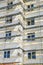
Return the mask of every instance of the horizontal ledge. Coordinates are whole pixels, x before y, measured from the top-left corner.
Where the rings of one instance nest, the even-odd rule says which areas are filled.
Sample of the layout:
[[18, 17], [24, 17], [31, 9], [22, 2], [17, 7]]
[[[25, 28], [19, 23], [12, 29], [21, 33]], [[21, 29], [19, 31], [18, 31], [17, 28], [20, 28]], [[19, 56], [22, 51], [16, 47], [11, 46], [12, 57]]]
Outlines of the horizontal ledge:
[[[11, 36], [11, 38], [14, 37], [18, 37], [22, 35], [13, 35], [15, 36]], [[1, 38], [0, 39], [3, 39], [8, 40], [6, 39], [10, 40], [12, 40], [5, 37], [3, 37]]]
[[27, 50], [24, 49], [19, 47], [15, 47], [17, 48], [13, 48], [1, 49], [0, 51], [11, 50], [21, 49], [23, 52], [35, 51], [43, 51], [43, 49], [39, 49]]
[[40, 14], [36, 16], [31, 17], [27, 17], [27, 18], [23, 16], [21, 12], [12, 14], [9, 15], [1, 16], [0, 19], [3, 18], [5, 18], [9, 16], [15, 16], [21, 14], [24, 20], [27, 19], [35, 18], [39, 17], [43, 17], [43, 15], [40, 15]]
[[35, 49], [31, 50], [25, 50], [22, 52], [26, 53], [24, 52], [35, 51], [43, 51], [43, 49]]
[[43, 8], [43, 5], [38, 5], [40, 6], [30, 8], [25, 10], [24, 8], [24, 11], [35, 9], [39, 8], [39, 11], [42, 6]]
[[21, 12], [12, 14], [8, 15], [2, 16], [0, 18], [5, 18], [9, 16], [15, 16], [21, 14]]
[[24, 39], [22, 40], [27, 40], [28, 42], [31, 41], [35, 41], [35, 39], [38, 39], [43, 38], [43, 37], [35, 37], [35, 38], [28, 40], [30, 39]]
[[21, 49], [23, 52], [23, 49], [19, 47], [14, 47], [16, 48], [10, 48], [4, 49], [0, 49], [0, 51], [8, 50], [12, 50]]
[[43, 27], [43, 25], [35, 26], [34, 25], [32, 26], [27, 28], [23, 27], [24, 30], [36, 28], [40, 28]]
[[16, 23], [18, 24], [7, 25], [5, 26], [1, 26], [0, 28], [7, 28], [8, 27], [20, 25], [20, 23]]

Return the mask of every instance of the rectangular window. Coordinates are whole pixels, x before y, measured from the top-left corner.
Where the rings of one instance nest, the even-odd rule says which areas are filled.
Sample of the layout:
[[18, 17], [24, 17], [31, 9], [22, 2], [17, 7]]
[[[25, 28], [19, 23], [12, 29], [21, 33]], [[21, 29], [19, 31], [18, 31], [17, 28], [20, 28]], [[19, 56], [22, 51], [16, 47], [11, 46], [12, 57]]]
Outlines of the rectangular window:
[[34, 4], [29, 5], [27, 6], [28, 10], [29, 11], [33, 10]]
[[31, 25], [34, 25], [34, 19], [31, 19]]
[[10, 51], [7, 51], [7, 58], [10, 58]]
[[6, 58], [6, 50], [4, 53], [4, 58]]
[[36, 59], [36, 53], [34, 52], [32, 52], [32, 59]]
[[28, 36], [28, 41], [33, 40], [35, 40], [35, 33], [28, 33], [27, 36], [28, 34], [27, 38]]
[[31, 59], [31, 53], [28, 53], [28, 58]]
[[33, 9], [30, 10], [33, 10], [34, 4], [31, 4], [31, 8]]
[[11, 3], [8, 3], [8, 5], [7, 9], [11, 9], [13, 4], [13, 2], [9, 2]]
[[28, 11], [30, 11], [30, 5], [28, 5]]
[[31, 39], [34, 40], [35, 40], [35, 33], [32, 33], [31, 35]]
[[7, 31], [6, 34], [6, 39], [11, 39], [11, 31]]
[[30, 23], [32, 22], [28, 21], [28, 23], [27, 21], [28, 25], [32, 25]]
[[12, 23], [12, 16], [8, 16], [7, 18], [6, 16], [6, 23]]
[[28, 54], [28, 59], [36, 59], [36, 52], [31, 52], [29, 53]]
[[10, 58], [10, 51], [5, 51], [4, 54], [4, 58]]
[[28, 20], [27, 23], [29, 25], [34, 25], [35, 21], [34, 23], [34, 19], [30, 19], [32, 20]]

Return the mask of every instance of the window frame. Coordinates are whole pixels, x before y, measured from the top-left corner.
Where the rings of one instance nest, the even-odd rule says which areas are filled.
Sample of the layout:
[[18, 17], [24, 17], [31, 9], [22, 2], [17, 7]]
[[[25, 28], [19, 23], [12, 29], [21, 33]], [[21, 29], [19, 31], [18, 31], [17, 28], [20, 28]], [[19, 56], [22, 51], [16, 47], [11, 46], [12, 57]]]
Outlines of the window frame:
[[12, 23], [12, 16], [7, 16], [6, 19], [6, 23]]
[[28, 55], [28, 59], [31, 59], [31, 52], [29, 52]]
[[[33, 11], [34, 4], [29, 4], [31, 5], [27, 5], [28, 11]], [[29, 7], [28, 8], [28, 6], [29, 6]]]
[[[35, 25], [35, 20], [33, 19], [29, 19], [31, 20], [27, 20], [27, 24], [28, 26], [33, 25]], [[28, 23], [29, 21], [29, 25]]]
[[[30, 52], [27, 53], [29, 54], [30, 53], [31, 54], [30, 57], [28, 55], [28, 59], [36, 59], [36, 52], [34, 51]], [[34, 55], [33, 57], [33, 53], [35, 53]]]
[[11, 39], [11, 31], [6, 31], [6, 39]]
[[[36, 52], [32, 52], [32, 59], [36, 59]], [[33, 55], [33, 53], [34, 53], [34, 54]]]
[[[35, 40], [35, 33], [34, 32], [32, 33], [27, 33], [28, 42], [29, 41]], [[34, 37], [33, 38], [33, 36], [34, 36]]]
[[[5, 49], [4, 54], [4, 58], [10, 58], [10, 51], [8, 50], [7, 52]], [[9, 52], [9, 53], [8, 54], [8, 52]], [[5, 55], [5, 53], [6, 53], [6, 54]]]
[[12, 9], [13, 5], [12, 7], [13, 3], [12, 1], [10, 2], [8, 2], [7, 6], [8, 4], [7, 9], [7, 10]]

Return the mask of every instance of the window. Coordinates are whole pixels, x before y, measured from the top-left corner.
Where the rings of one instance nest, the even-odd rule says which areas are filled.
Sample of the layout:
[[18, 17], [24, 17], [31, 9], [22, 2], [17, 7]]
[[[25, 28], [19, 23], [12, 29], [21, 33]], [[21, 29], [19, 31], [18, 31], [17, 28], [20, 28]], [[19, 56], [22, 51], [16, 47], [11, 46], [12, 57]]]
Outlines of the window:
[[36, 52], [31, 52], [29, 53], [28, 54], [28, 59], [36, 59]]
[[32, 5], [31, 3], [31, 8], [34, 7], [33, 3]]
[[30, 21], [28, 21], [28, 25], [30, 25]]
[[7, 31], [6, 34], [6, 39], [11, 39], [11, 31]]
[[29, 5], [26, 7], [28, 7], [28, 11], [29, 11], [33, 10], [34, 4]]
[[13, 4], [13, 2], [9, 2], [11, 3], [8, 3], [8, 5], [7, 9], [11, 9]]
[[7, 51], [7, 58], [11, 57], [10, 56], [10, 51]]
[[35, 40], [35, 33], [28, 33], [27, 36], [28, 34], [27, 38], [28, 36], [28, 41], [33, 40]]
[[31, 19], [31, 25], [34, 25], [34, 19]]
[[28, 53], [28, 58], [31, 59], [31, 53]]
[[7, 18], [6, 16], [6, 23], [12, 23], [12, 16], [8, 16]]
[[32, 52], [32, 59], [35, 59], [36, 57], [36, 53], [34, 52]]
[[6, 52], [4, 52], [4, 58], [6, 58]]
[[30, 5], [28, 5], [28, 11], [30, 11]]
[[4, 51], [4, 58], [10, 58], [10, 51]]
[[34, 6], [32, 3], [31, 6], [32, 10], [31, 8], [32, 11]]
[[28, 20], [27, 24], [30, 25], [34, 25], [34, 19], [30, 19], [32, 20]]
[[35, 33], [32, 33], [31, 38], [33, 41], [35, 38]]

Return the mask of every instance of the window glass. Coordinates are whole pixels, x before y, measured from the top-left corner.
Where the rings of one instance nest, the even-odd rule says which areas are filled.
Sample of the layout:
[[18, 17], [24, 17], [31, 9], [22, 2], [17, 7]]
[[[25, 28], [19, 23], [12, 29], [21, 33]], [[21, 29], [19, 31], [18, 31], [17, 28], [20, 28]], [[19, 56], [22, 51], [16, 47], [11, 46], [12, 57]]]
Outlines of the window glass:
[[30, 19], [32, 20], [28, 20], [27, 23], [29, 25], [34, 25], [35, 23], [34, 19]]
[[4, 53], [4, 58], [6, 58], [6, 50]]
[[35, 33], [29, 33], [27, 34], [28, 40], [28, 41], [33, 40], [35, 40]]
[[34, 52], [32, 52], [32, 59], [36, 59], [36, 53]]
[[11, 39], [11, 31], [7, 31], [6, 34], [6, 39]]
[[31, 53], [28, 53], [28, 58], [31, 59]]
[[4, 54], [4, 58], [10, 58], [10, 51], [5, 51]]
[[11, 57], [10, 56], [10, 51], [7, 51], [7, 58]]
[[12, 7], [13, 2], [9, 2], [11, 3], [8, 3], [8, 5], [7, 9], [11, 9]]
[[8, 16], [7, 18], [6, 16], [6, 23], [12, 23], [12, 16]]
[[31, 52], [29, 53], [28, 54], [28, 59], [36, 59], [36, 52]]

